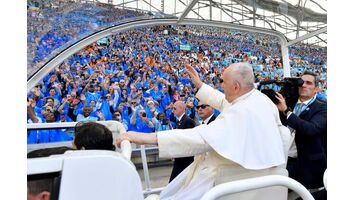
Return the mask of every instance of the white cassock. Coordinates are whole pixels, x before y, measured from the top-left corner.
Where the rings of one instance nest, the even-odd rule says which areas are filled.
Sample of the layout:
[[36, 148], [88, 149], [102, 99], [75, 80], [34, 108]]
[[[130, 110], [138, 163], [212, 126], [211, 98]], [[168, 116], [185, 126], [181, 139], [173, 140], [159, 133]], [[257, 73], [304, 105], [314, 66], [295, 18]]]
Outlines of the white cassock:
[[172, 181], [160, 194], [160, 199], [192, 200], [199, 199], [219, 181], [216, 180], [217, 174], [221, 175], [221, 166], [232, 166], [239, 173], [257, 172], [279, 166], [285, 163], [285, 157], [282, 140], [278, 126], [281, 125], [277, 108], [268, 97], [255, 89], [236, 99], [231, 104], [226, 101], [224, 94], [205, 84], [203, 84], [196, 96], [202, 103], [207, 104], [221, 111], [220, 115], [212, 122], [207, 125], [201, 125], [192, 129], [176, 130], [165, 131], [157, 133], [159, 152], [159, 157], [184, 157], [197, 155], [194, 162]]

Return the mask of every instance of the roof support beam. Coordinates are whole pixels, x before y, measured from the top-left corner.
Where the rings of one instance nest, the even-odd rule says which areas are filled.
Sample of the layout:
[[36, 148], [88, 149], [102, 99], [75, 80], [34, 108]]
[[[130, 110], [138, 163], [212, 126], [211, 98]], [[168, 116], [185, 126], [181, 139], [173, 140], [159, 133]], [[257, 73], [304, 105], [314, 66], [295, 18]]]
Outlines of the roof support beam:
[[181, 16], [179, 18], [177, 22], [178, 23], [180, 23], [187, 15], [199, 0], [193, 0], [185, 9]]
[[296, 39], [291, 41], [287, 43], [286, 44], [287, 47], [294, 44], [299, 42], [305, 40], [314, 36], [316, 36], [327, 31], [327, 27], [325, 27], [320, 29], [319, 29], [315, 31], [302, 36], [297, 38]]
[[123, 0], [123, 2], [119, 4], [115, 5], [116, 6], [122, 6], [124, 9], [125, 5], [126, 4], [130, 4], [128, 3], [136, 2], [136, 0], [134, 0], [126, 2]]
[[[205, 20], [205, 18], [204, 18], [199, 14], [199, 9], [209, 7], [209, 5], [207, 4], [202, 3], [198, 2], [198, 4], [200, 4], [204, 6], [200, 6], [196, 8], [191, 9], [192, 13], [193, 12], [202, 19]], [[181, 13], [183, 13], [183, 11], [181, 12], [171, 13], [176, 16], [177, 15]], [[179, 0], [180, 2], [184, 4], [181, 0]], [[198, 12], [194, 11], [197, 10]]]
[[256, 15], [255, 17], [256, 11], [255, 0], [253, 0], [253, 25], [255, 28], [256, 24]]
[[319, 9], [320, 7], [323, 11], [327, 12], [327, 10], [323, 8], [320, 4], [312, 0], [310, 0], [311, 2], [319, 6]]
[[[219, 4], [219, 5], [215, 2], [213, 2], [214, 6], [218, 8], [222, 11], [227, 15], [233, 19], [234, 20], [236, 20], [233, 22], [239, 22], [237, 23], [241, 24], [238, 20], [228, 13], [227, 10], [228, 9], [223, 8], [223, 4]], [[228, 11], [231, 12], [229, 9]]]
[[212, 0], [208, 0], [210, 1], [209, 11], [210, 13], [209, 17], [210, 15], [210, 20], [212, 20]]
[[145, 0], [141, 0], [150, 6], [150, 8], [154, 8], [154, 9], [158, 11], [156, 12], [158, 12], [164, 15], [164, 14], [161, 10], [157, 8], [152, 5], [150, 5], [152, 4], [148, 2]]

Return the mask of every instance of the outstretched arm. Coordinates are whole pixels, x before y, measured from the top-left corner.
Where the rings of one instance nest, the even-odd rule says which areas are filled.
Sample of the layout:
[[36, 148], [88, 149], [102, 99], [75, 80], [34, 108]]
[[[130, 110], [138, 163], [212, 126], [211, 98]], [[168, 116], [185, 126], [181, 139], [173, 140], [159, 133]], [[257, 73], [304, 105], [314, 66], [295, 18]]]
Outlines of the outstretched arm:
[[117, 138], [116, 139], [116, 144], [119, 146], [123, 140], [127, 140], [133, 143], [140, 144], [149, 144], [156, 145], [157, 143], [157, 137], [156, 133], [147, 134], [143, 134], [138, 132], [134, 132], [130, 131], [131, 132], [123, 133], [119, 134]]

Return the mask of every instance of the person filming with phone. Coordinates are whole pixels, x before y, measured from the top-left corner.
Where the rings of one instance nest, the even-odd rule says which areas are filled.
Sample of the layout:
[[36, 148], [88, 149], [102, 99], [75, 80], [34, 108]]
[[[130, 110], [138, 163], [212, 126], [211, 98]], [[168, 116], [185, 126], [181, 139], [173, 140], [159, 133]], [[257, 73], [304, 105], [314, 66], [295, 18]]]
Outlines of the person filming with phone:
[[147, 114], [143, 107], [136, 101], [138, 100], [133, 100], [131, 103], [131, 108], [133, 112], [133, 113], [130, 119], [131, 129], [132, 130], [144, 133], [149, 133], [153, 132], [154, 126], [152, 120], [147, 117]]
[[165, 114], [164, 112], [160, 112], [157, 117], [157, 121], [155, 125], [155, 131], [161, 131], [168, 130], [172, 130], [173, 128], [169, 119], [167, 119]]

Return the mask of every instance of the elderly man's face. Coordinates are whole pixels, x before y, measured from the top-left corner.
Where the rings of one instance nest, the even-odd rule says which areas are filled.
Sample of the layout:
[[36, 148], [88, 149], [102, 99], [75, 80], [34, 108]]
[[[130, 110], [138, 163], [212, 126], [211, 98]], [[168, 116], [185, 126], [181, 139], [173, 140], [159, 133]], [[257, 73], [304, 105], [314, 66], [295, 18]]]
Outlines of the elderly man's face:
[[223, 73], [223, 80], [222, 87], [224, 91], [225, 97], [226, 100], [230, 103], [234, 100], [237, 94], [238, 94], [239, 86], [236, 82], [235, 80], [234, 82], [230, 74], [231, 72], [230, 68], [228, 67]]
[[174, 115], [180, 117], [185, 111], [183, 106], [177, 102], [175, 103], [174, 103], [173, 107], [173, 111], [172, 111]]
[[203, 121], [204, 120], [205, 120], [213, 114], [213, 108], [208, 105], [199, 103], [197, 107], [196, 107], [199, 115]]

